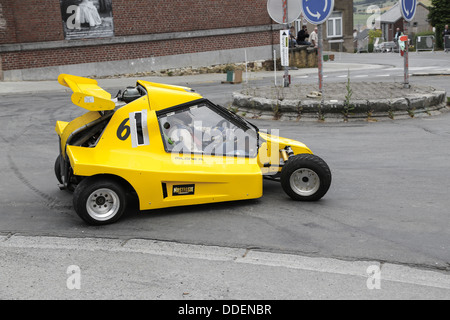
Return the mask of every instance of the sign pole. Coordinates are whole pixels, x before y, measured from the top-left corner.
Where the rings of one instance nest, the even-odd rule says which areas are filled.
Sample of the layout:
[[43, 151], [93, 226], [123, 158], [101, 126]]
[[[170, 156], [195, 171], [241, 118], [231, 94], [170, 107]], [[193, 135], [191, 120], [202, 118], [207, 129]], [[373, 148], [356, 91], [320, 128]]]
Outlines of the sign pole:
[[404, 21], [404, 33], [405, 37], [404, 42], [405, 46], [404, 55], [404, 88], [406, 89], [410, 88], [409, 79], [409, 46], [408, 27], [408, 23], [414, 19], [417, 9], [418, 0], [399, 0], [399, 4], [400, 8]]
[[404, 22], [404, 36], [405, 34], [408, 38], [405, 43], [404, 62], [404, 87], [405, 89], [409, 89], [410, 88], [409, 79], [409, 44], [408, 27], [408, 23], [405, 19]]
[[322, 24], [321, 24], [319, 25], [318, 26], [318, 68], [319, 88], [319, 92], [322, 93], [323, 89], [323, 31]]
[[314, 25], [316, 25], [318, 30], [318, 69], [319, 87], [319, 91], [322, 97], [322, 105], [323, 103], [323, 62], [323, 25], [328, 19], [333, 12], [335, 3], [335, 0], [315, 1], [306, 0], [302, 0], [301, 5], [303, 14], [307, 21]]
[[289, 66], [289, 24], [296, 20], [300, 16], [301, 12], [301, 0], [267, 0], [267, 6], [268, 12], [271, 18], [276, 22], [280, 24], [286, 25], [288, 30], [284, 30], [280, 35], [280, 43], [281, 55], [282, 67], [285, 67], [284, 74], [284, 87], [289, 87], [290, 83]]
[[[283, 23], [287, 25], [288, 26], [287, 20], [288, 18], [288, 5], [287, 0], [282, 0], [283, 2], [283, 14], [284, 12], [283, 19]], [[289, 66], [285, 66], [284, 83], [284, 87], [289, 87], [290, 83], [289, 78]], [[288, 39], [288, 49], [286, 50], [289, 50], [289, 43], [290, 39], [289, 37]], [[288, 38], [289, 36], [289, 34], [288, 33]], [[288, 30], [290, 29], [288, 28], [287, 28]]]

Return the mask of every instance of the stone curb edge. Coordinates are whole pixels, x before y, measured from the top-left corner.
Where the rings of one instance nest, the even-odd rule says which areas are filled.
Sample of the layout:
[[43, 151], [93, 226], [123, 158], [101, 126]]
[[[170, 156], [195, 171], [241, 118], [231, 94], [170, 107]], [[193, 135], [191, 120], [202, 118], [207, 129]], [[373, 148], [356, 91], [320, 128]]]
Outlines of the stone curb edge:
[[344, 100], [325, 100], [322, 105], [320, 99], [292, 100], [280, 100], [263, 98], [246, 95], [237, 92], [233, 93], [233, 99], [231, 110], [246, 118], [266, 120], [297, 121], [332, 121], [363, 120], [374, 121], [386, 119], [402, 119], [435, 115], [450, 111], [446, 104], [446, 91], [434, 91], [436, 92], [420, 95], [413, 95], [402, 98], [367, 100], [355, 100], [351, 101], [351, 109], [344, 109]]

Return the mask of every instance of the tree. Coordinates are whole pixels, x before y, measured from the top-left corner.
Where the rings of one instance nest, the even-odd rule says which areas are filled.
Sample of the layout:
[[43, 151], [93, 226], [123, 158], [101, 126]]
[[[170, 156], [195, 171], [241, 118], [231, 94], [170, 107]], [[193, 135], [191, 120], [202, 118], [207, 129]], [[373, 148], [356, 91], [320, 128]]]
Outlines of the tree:
[[446, 24], [450, 24], [450, 5], [448, 0], [432, 0], [429, 14], [428, 18], [432, 26], [436, 28], [436, 43], [438, 47], [443, 48], [443, 40], [442, 33]]

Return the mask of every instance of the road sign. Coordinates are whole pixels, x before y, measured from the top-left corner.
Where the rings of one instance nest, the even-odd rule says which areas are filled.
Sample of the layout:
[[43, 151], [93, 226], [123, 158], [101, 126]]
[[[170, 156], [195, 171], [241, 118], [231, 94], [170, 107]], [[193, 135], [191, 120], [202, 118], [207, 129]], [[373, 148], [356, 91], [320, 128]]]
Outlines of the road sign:
[[[268, 0], [267, 6], [270, 17], [275, 21], [280, 24], [287, 24], [291, 23], [299, 18], [301, 13], [301, 0], [272, 0]], [[287, 8], [287, 12], [285, 14], [284, 2], [286, 1]]]
[[280, 33], [280, 50], [281, 62], [281, 66], [286, 67], [290, 66], [289, 65], [289, 30], [281, 30]]
[[301, 0], [301, 9], [306, 20], [312, 24], [319, 25], [325, 22], [329, 17], [332, 13], [334, 9], [334, 0]]
[[405, 21], [409, 22], [414, 19], [415, 13], [416, 15], [417, 5], [417, 0], [400, 0], [399, 3], [403, 17], [404, 17]]

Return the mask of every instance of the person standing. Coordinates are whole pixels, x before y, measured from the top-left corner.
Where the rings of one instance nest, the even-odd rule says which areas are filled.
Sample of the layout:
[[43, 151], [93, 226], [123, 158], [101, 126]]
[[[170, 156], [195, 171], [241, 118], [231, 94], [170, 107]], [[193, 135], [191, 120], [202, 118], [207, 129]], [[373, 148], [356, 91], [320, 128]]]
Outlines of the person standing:
[[444, 28], [443, 34], [444, 36], [449, 35], [450, 37], [450, 32], [449, 25], [445, 25], [445, 30]]
[[309, 40], [310, 40], [312, 45], [316, 48], [318, 48], [318, 29], [319, 28], [315, 27], [313, 32], [310, 35]]
[[402, 34], [401, 30], [399, 29], [401, 28], [397, 28], [396, 31], [394, 38], [394, 42], [395, 42], [397, 43], [399, 38]]
[[[449, 25], [445, 25], [445, 28], [442, 34], [443, 36], [443, 43], [444, 49], [446, 52], [450, 50], [450, 48], [446, 47], [446, 43], [446, 37], [450, 37], [450, 34]], [[448, 40], [447, 41], [448, 42], [450, 43], [450, 39]]]

